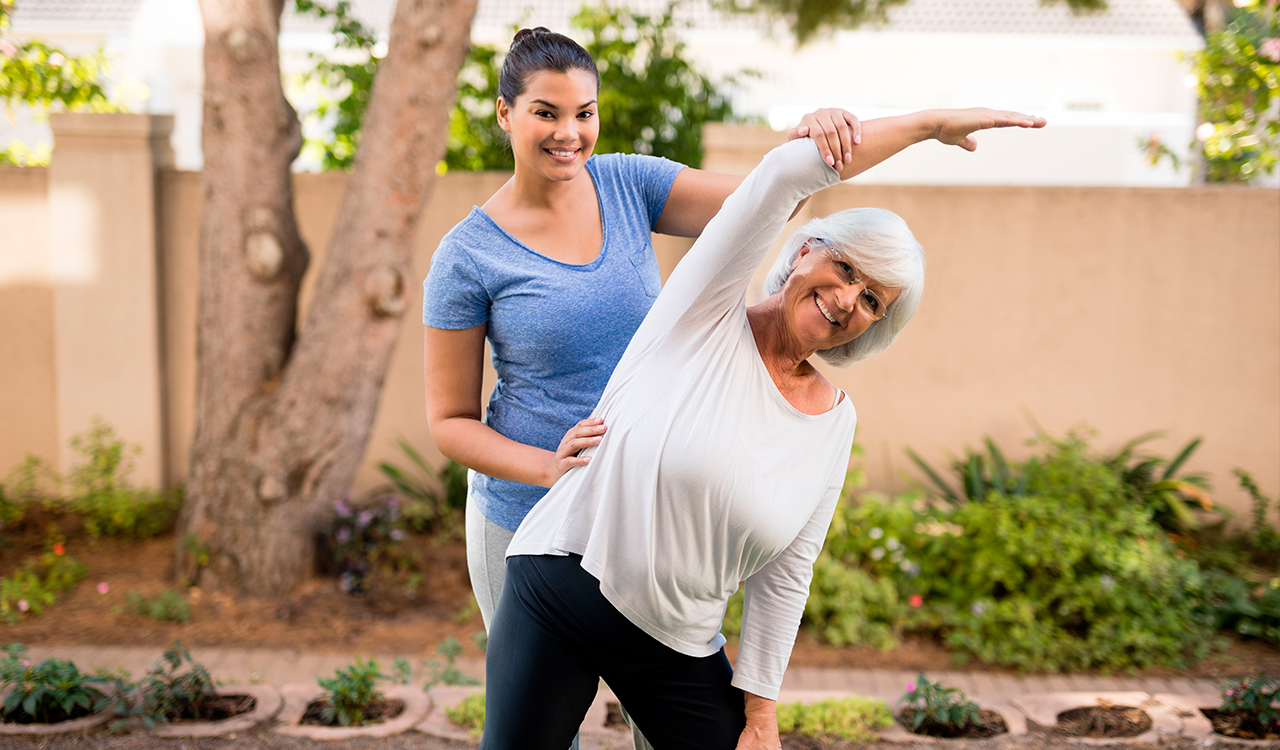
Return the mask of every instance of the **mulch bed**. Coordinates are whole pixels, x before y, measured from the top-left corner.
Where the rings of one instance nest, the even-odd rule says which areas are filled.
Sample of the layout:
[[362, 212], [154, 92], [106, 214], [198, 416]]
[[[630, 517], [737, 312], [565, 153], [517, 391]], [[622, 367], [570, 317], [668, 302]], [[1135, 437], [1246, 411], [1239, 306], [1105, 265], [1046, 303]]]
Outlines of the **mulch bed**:
[[220, 721], [253, 711], [256, 707], [256, 698], [248, 695], [219, 695], [207, 697], [189, 706], [184, 706], [180, 713], [170, 718], [171, 722], [203, 722]]
[[901, 711], [898, 718], [900, 724], [913, 733], [935, 737], [950, 738], [981, 739], [1009, 732], [1003, 717], [995, 710], [983, 709], [978, 712], [981, 718], [980, 723], [960, 726], [939, 723], [926, 719], [916, 728], [911, 728], [917, 709], [908, 708]]
[[[365, 711], [365, 720], [363, 725], [378, 724], [396, 718], [404, 709], [405, 705], [403, 701], [396, 699], [384, 699], [373, 702]], [[327, 700], [321, 699], [309, 703], [300, 723], [306, 725], [333, 727], [341, 726], [336, 718], [327, 720], [323, 718], [322, 713], [328, 704]]]
[[1243, 711], [1226, 711], [1215, 709], [1201, 709], [1202, 713], [1211, 721], [1215, 733], [1240, 739], [1259, 740], [1267, 740], [1280, 739], [1280, 734], [1275, 727], [1267, 727], [1260, 722], [1255, 713]]
[[1153, 723], [1149, 714], [1137, 707], [1117, 705], [1104, 704], [1071, 709], [1058, 714], [1058, 724], [1051, 729], [1055, 733], [1072, 737], [1097, 738], [1122, 738], [1138, 736], [1149, 730]]

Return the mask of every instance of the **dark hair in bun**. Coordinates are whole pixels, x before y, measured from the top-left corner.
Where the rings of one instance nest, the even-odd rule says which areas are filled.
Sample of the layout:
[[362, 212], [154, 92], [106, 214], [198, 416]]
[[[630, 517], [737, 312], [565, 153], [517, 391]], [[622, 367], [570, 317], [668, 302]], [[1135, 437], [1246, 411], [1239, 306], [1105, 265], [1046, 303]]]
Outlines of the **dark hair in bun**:
[[594, 61], [582, 46], [568, 37], [551, 31], [543, 26], [530, 29], [522, 29], [517, 32], [503, 63], [499, 79], [499, 95], [510, 105], [524, 92], [528, 78], [531, 74], [547, 70], [564, 73], [574, 70], [583, 70], [591, 73], [595, 78], [599, 87], [599, 74]]

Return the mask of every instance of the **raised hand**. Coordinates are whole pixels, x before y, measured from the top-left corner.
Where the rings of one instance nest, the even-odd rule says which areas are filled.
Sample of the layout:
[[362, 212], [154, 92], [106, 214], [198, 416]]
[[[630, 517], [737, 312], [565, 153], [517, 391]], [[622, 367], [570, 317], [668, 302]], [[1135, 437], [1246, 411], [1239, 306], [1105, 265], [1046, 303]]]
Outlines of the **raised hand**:
[[977, 149], [977, 143], [972, 137], [972, 133], [985, 129], [1007, 127], [1042, 128], [1046, 123], [1045, 119], [1016, 112], [996, 110], [985, 108], [970, 108], [966, 109], [934, 110], [939, 119], [931, 137], [946, 145], [955, 145], [971, 152]]
[[804, 116], [799, 125], [788, 133], [788, 140], [809, 137], [815, 141], [824, 160], [838, 170], [852, 160], [852, 148], [861, 142], [861, 124], [857, 117], [846, 110], [834, 108], [818, 109]]

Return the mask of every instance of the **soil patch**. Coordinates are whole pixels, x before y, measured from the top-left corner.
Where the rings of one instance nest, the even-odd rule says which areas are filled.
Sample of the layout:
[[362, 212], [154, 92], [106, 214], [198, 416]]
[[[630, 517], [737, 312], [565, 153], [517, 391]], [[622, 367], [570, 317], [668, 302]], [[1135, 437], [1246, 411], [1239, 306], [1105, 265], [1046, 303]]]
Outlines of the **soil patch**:
[[182, 711], [177, 715], [169, 718], [173, 722], [203, 722], [220, 721], [256, 710], [257, 701], [255, 697], [247, 695], [217, 695], [206, 697], [190, 706], [184, 706]]
[[55, 724], [73, 720], [92, 714], [93, 709], [74, 705], [71, 711], [65, 711], [59, 706], [54, 706], [48, 710], [46, 714], [38, 717], [33, 717], [25, 712], [20, 710], [9, 713], [0, 714], [0, 721], [13, 724]]
[[[397, 699], [383, 699], [372, 702], [365, 711], [365, 720], [360, 726], [365, 726], [381, 723], [396, 718], [404, 709], [404, 702]], [[325, 698], [310, 702], [300, 722], [300, 724], [333, 727], [342, 726], [336, 718], [324, 719], [323, 712], [328, 706], [328, 702]]]
[[980, 720], [977, 724], [969, 723], [958, 727], [950, 724], [938, 723], [926, 718], [917, 728], [911, 728], [918, 709], [907, 708], [902, 710], [898, 718], [900, 724], [913, 733], [935, 737], [975, 739], [991, 737], [1008, 732], [1008, 728], [1002, 716], [994, 710], [984, 709], [979, 711]]
[[1212, 723], [1215, 733], [1235, 738], [1253, 740], [1267, 740], [1280, 739], [1280, 734], [1275, 726], [1269, 727], [1262, 724], [1255, 713], [1243, 711], [1226, 711], [1215, 709], [1201, 709], [1201, 711]]
[[1098, 738], [1116, 738], [1135, 737], [1149, 730], [1153, 723], [1149, 714], [1137, 707], [1104, 704], [1071, 709], [1058, 714], [1058, 724], [1052, 728], [1053, 732], [1071, 737]]

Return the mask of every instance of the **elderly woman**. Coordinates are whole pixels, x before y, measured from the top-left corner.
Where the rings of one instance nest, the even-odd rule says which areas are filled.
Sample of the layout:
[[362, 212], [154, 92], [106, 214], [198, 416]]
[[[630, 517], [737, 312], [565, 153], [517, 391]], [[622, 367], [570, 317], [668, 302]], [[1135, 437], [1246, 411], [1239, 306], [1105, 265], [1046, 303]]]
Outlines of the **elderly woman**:
[[[621, 358], [594, 413], [608, 428], [602, 437], [580, 439], [587, 465], [567, 472], [525, 518], [508, 548], [507, 575], [489, 635], [484, 749], [563, 749], [572, 738], [603, 677], [655, 748], [775, 748], [779, 746], [774, 705], [802, 613], [812, 572], [841, 489], [857, 418], [852, 403], [807, 361], [815, 354], [843, 366], [884, 349], [909, 321], [921, 297], [924, 268], [922, 250], [901, 219], [885, 210], [857, 209], [810, 222], [788, 241], [769, 278], [767, 299], [747, 307], [747, 283], [798, 203], [928, 137], [973, 151], [973, 131], [1004, 126], [1041, 127], [1045, 121], [1016, 113], [978, 109], [932, 111], [862, 123], [863, 141], [839, 172], [825, 163], [811, 140], [794, 141], [772, 151], [729, 198], [673, 274]], [[727, 599], [746, 581], [742, 633], [735, 672], [725, 658], [720, 627]]]

